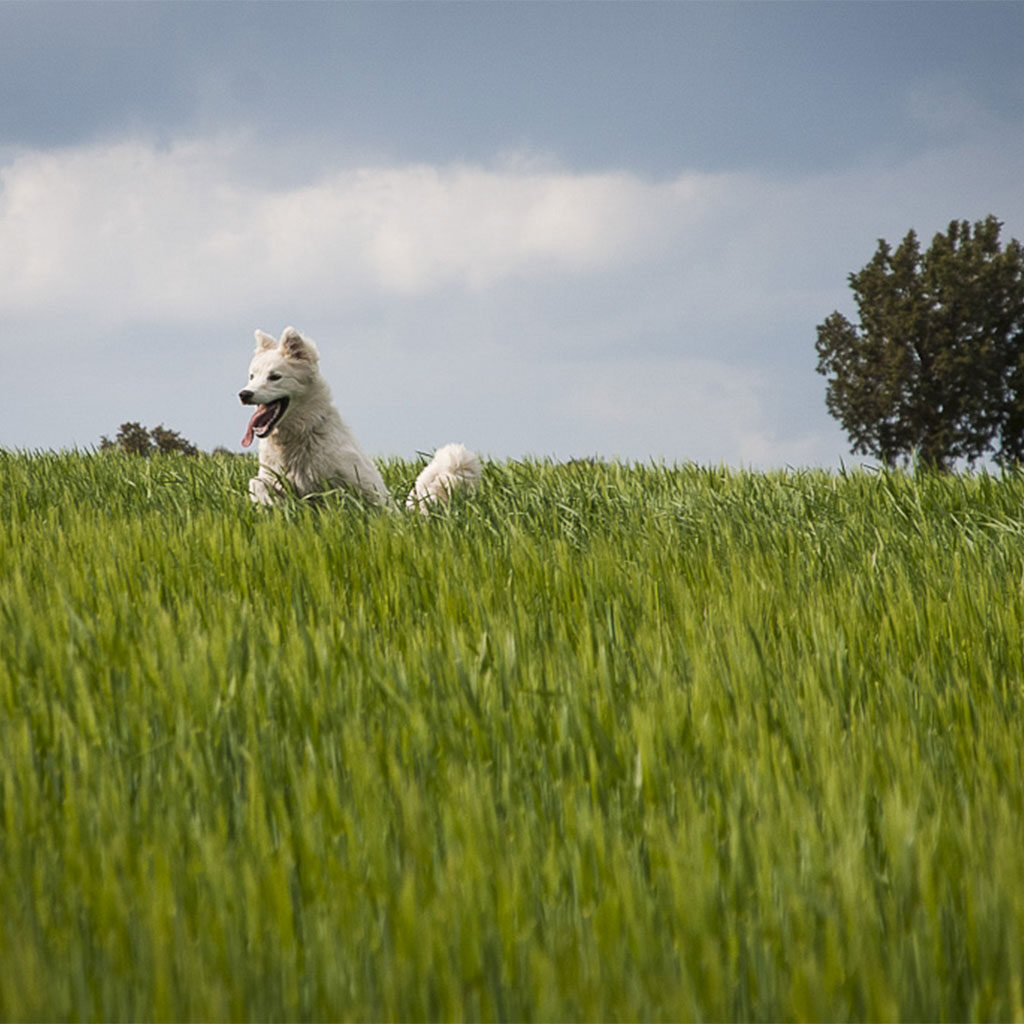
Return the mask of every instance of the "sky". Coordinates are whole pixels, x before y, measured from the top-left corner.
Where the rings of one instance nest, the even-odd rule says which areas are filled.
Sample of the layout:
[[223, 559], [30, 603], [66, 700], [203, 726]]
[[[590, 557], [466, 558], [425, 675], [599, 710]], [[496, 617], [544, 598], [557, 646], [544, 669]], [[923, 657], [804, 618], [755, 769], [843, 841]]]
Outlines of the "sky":
[[925, 242], [955, 219], [1000, 218], [1004, 240], [1024, 237], [1024, 3], [691, 3], [685, 2], [5, 3], [0, 6], [0, 346], [5, 381], [0, 448], [91, 448], [126, 420], [169, 427], [205, 449], [238, 449], [250, 412], [238, 403], [257, 327], [277, 336], [288, 325], [316, 340], [336, 404], [368, 453], [408, 457], [457, 440], [492, 458], [588, 456], [771, 469], [860, 463], [824, 406], [826, 380], [815, 372], [815, 329], [834, 309], [856, 318], [847, 276], [869, 262], [880, 237], [897, 243], [912, 227]]

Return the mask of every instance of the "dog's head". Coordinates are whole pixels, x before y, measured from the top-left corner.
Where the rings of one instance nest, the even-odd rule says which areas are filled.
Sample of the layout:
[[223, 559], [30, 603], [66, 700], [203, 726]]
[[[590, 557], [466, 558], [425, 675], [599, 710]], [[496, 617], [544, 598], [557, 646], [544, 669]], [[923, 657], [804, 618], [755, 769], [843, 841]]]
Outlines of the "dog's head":
[[314, 342], [304, 338], [291, 326], [284, 330], [279, 341], [259, 330], [255, 331], [256, 347], [250, 364], [248, 383], [238, 394], [243, 405], [257, 405], [241, 443], [244, 448], [251, 444], [254, 436], [262, 438], [270, 434], [287, 414], [289, 404], [307, 390], [318, 375], [319, 354]]

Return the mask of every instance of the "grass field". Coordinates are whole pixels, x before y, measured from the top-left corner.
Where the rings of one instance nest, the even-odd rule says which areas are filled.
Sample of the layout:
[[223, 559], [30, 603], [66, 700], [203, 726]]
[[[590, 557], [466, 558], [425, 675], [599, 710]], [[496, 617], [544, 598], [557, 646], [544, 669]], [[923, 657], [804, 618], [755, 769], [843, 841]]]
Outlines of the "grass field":
[[[1024, 1020], [1024, 477], [735, 472], [695, 467], [489, 463], [482, 491], [435, 517], [374, 513], [343, 497], [267, 510], [248, 504], [249, 459], [0, 453], [0, 1018], [7, 1020]], [[416, 466], [390, 461], [382, 470], [397, 492], [412, 481]]]

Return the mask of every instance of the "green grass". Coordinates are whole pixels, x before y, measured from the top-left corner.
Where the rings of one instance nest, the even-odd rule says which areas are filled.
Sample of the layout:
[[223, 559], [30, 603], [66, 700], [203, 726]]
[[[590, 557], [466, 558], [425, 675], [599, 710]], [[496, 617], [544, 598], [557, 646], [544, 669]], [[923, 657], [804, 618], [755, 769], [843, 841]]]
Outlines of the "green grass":
[[[250, 506], [245, 491], [251, 460], [0, 453], [0, 1019], [142, 1020], [1003, 1020], [1024, 1018], [1024, 478], [805, 473], [760, 474], [694, 467], [489, 463], [482, 490], [436, 517], [376, 513], [345, 497], [269, 510]], [[392, 461], [382, 469], [396, 491], [409, 485], [417, 467]]]

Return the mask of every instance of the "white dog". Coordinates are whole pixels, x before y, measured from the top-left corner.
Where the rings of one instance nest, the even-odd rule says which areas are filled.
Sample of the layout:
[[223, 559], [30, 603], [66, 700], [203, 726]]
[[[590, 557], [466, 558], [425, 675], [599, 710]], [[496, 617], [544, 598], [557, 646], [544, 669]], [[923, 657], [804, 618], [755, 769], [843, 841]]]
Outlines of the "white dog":
[[[278, 341], [258, 329], [255, 333], [256, 349], [250, 365], [248, 385], [238, 393], [242, 404], [257, 406], [241, 444], [247, 448], [255, 436], [259, 438], [260, 467], [258, 475], [250, 480], [249, 495], [254, 502], [271, 504], [284, 492], [286, 480], [303, 497], [328, 488], [350, 486], [378, 505], [391, 506], [394, 502], [376, 466], [369, 460], [332, 403], [328, 384], [319, 371], [319, 354], [315, 344], [289, 326]], [[430, 502], [446, 502], [457, 489], [474, 487], [482, 475], [478, 457], [460, 444], [450, 444], [438, 449], [429, 465], [418, 476], [406, 504], [427, 513]]]

